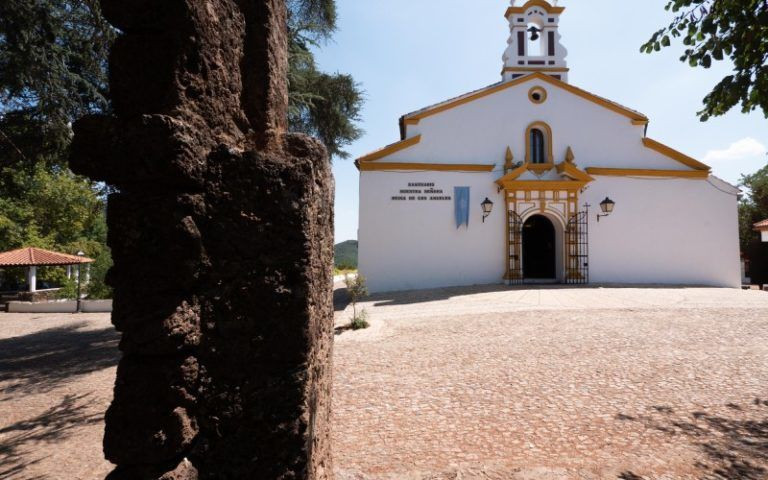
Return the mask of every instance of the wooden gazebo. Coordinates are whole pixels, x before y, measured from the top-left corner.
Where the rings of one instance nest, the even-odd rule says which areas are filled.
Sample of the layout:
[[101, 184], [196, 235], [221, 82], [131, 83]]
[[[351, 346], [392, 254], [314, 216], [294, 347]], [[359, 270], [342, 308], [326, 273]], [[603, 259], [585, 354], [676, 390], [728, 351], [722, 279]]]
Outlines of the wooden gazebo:
[[46, 266], [55, 266], [70, 267], [76, 265], [89, 264], [93, 262], [93, 259], [83, 256], [65, 254], [32, 247], [24, 248], [0, 253], [0, 268], [19, 267], [26, 267], [28, 270], [28, 288], [29, 292], [33, 293], [37, 291], [37, 267]]

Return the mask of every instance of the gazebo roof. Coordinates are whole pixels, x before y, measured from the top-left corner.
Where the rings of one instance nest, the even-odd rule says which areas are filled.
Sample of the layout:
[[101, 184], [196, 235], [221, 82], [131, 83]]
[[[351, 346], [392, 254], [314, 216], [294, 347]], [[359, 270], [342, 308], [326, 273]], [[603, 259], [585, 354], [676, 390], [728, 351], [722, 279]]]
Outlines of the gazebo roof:
[[768, 219], [767, 219], [765, 220], [764, 220], [754, 224], [754, 228], [757, 230], [768, 230]]
[[19, 249], [0, 253], [0, 268], [5, 267], [20, 267], [43, 266], [63, 266], [90, 263], [95, 262], [91, 258], [65, 254], [32, 247]]

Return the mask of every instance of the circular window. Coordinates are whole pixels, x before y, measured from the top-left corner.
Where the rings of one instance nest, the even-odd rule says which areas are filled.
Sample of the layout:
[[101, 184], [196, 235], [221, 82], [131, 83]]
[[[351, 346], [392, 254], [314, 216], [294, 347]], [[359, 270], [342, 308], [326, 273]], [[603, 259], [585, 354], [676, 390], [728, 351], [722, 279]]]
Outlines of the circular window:
[[541, 104], [545, 102], [547, 98], [547, 93], [545, 89], [541, 87], [533, 87], [529, 92], [529, 98], [533, 103], [537, 104]]

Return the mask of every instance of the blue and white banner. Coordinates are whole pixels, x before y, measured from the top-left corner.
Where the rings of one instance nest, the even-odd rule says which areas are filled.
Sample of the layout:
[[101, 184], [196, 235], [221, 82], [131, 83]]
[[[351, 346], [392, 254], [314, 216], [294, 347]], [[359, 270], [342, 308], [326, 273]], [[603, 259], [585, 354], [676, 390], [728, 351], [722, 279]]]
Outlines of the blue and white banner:
[[454, 187], [455, 211], [455, 216], [457, 229], [464, 225], [469, 226], [470, 198], [470, 187]]

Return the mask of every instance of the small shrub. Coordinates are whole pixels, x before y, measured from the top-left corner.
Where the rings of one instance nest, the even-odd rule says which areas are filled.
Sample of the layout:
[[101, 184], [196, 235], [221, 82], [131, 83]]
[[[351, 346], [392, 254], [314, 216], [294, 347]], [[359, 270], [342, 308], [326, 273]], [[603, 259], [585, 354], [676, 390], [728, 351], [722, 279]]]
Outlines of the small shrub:
[[356, 330], [369, 327], [369, 323], [367, 321], [367, 313], [364, 309], [358, 316], [357, 309], [357, 301], [369, 295], [365, 279], [362, 275], [351, 275], [347, 274], [345, 277], [345, 282], [353, 309], [353, 315], [351, 325], [352, 329]]
[[62, 299], [67, 299], [69, 300], [76, 299], [77, 293], [77, 282], [72, 278], [69, 279], [65, 277], [62, 283], [61, 288], [57, 293], [57, 298]]
[[363, 309], [360, 314], [354, 317], [350, 323], [350, 328], [353, 330], [359, 330], [368, 328], [370, 325], [367, 319], [367, 312]]

